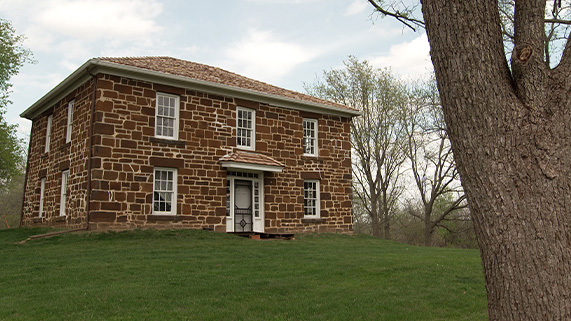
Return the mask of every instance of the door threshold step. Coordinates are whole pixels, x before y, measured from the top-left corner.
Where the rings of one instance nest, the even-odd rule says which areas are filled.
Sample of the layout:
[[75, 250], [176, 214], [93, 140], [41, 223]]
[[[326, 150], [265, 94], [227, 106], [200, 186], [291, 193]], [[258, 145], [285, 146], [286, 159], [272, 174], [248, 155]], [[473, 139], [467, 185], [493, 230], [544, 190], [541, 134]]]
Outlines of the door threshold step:
[[291, 233], [267, 233], [247, 232], [234, 232], [232, 234], [244, 237], [247, 237], [251, 239], [271, 239], [290, 240], [294, 240], [295, 238], [295, 234]]

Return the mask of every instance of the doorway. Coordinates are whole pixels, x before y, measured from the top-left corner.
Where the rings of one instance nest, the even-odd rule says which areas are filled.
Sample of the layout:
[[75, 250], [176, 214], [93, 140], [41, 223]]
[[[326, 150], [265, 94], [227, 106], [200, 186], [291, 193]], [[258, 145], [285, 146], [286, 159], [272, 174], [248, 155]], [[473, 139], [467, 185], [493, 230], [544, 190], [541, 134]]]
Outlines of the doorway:
[[263, 191], [263, 180], [262, 173], [254, 173], [228, 172], [226, 194], [226, 232], [237, 232], [242, 233], [255, 232], [264, 233]]

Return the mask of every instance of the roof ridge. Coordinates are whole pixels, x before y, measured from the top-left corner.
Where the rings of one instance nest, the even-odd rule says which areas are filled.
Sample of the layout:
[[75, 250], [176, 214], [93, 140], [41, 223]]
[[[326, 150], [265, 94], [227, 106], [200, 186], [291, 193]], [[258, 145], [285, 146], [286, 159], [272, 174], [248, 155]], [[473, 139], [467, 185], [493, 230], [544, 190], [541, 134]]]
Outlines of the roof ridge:
[[358, 111], [357, 109], [331, 101], [313, 96], [293, 90], [284, 88], [262, 81], [258, 80], [218, 67], [196, 62], [168, 56], [135, 56], [133, 57], [100, 57], [95, 59], [139, 68], [161, 72], [169, 74], [183, 76], [195, 79], [236, 87], [268, 94], [272, 94], [293, 99], [321, 104], [352, 111]]

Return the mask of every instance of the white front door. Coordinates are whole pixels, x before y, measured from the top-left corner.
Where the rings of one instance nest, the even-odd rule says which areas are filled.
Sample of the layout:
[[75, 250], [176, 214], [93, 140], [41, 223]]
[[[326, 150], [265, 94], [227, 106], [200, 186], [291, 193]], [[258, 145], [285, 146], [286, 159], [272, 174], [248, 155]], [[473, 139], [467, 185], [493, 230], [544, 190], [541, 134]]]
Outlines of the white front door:
[[253, 232], [253, 204], [252, 181], [248, 180], [234, 179], [234, 186], [234, 232]]
[[228, 172], [227, 184], [226, 211], [227, 215], [226, 220], [226, 227], [227, 232], [257, 232], [264, 233], [263, 188], [263, 173], [252, 173]]

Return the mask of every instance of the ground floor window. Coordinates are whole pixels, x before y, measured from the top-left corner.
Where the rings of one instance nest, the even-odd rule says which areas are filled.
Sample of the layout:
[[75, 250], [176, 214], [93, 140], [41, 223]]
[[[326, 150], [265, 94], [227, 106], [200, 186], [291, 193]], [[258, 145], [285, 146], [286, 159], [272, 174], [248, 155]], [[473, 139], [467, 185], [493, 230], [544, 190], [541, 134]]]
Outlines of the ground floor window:
[[66, 207], [68, 191], [69, 170], [64, 170], [62, 173], [61, 191], [60, 196], [60, 216], [65, 216], [66, 214]]
[[176, 215], [177, 187], [177, 168], [155, 168], [154, 173], [153, 207], [153, 214], [172, 215]]
[[40, 218], [43, 217], [44, 199], [45, 193], [46, 177], [42, 177], [41, 179], [40, 194], [39, 212], [39, 216]]
[[319, 180], [304, 180], [304, 211], [305, 217], [318, 218], [320, 215], [320, 210], [319, 187]]

